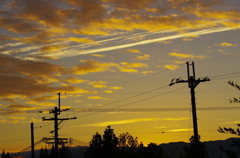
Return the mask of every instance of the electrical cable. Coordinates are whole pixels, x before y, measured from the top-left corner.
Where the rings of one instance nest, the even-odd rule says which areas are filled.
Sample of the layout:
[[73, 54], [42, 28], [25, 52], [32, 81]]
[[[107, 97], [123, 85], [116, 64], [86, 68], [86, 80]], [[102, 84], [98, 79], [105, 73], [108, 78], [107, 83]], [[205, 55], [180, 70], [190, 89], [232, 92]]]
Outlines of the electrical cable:
[[[147, 98], [143, 99], [137, 101], [122, 105], [112, 108], [111, 109], [111, 110], [114, 109], [125, 106], [129, 105], [143, 101], [157, 97], [163, 95], [170, 93], [174, 91], [176, 91], [184, 88], [187, 86], [185, 86], [180, 88], [167, 92], [157, 95]], [[99, 113], [100, 112], [96, 112], [91, 114], [90, 114], [79, 117], [80, 118], [85, 117]], [[110, 109], [106, 109], [106, 110], [101, 111], [104, 112], [105, 112], [109, 110]]]
[[[154, 91], [162, 89], [167, 87], [169, 86], [162, 86], [164, 87], [157, 88], [146, 92], [140, 93], [140, 94], [129, 97], [119, 100], [108, 103], [101, 106], [102, 107], [116, 103], [130, 99], [143, 95]], [[95, 108], [91, 108], [91, 110], [94, 109], [101, 108], [99, 107], [93, 107]], [[76, 112], [77, 114], [77, 111]]]

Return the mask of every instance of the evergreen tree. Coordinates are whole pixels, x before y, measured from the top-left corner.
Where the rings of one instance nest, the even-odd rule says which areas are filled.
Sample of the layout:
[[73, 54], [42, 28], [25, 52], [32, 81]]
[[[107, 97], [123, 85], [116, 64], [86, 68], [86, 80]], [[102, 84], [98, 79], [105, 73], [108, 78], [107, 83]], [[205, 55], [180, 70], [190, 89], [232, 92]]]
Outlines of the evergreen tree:
[[[180, 158], [191, 158], [195, 157], [196, 149], [197, 147], [198, 151], [198, 158], [209, 158], [208, 155], [208, 153], [206, 149], [205, 144], [199, 141], [198, 142], [194, 142], [194, 137], [193, 135], [190, 139], [190, 147], [188, 147], [184, 146], [184, 156], [180, 156]], [[200, 137], [199, 138], [200, 140]]]
[[111, 129], [111, 126], [107, 126], [107, 127], [104, 132], [103, 137], [103, 144], [102, 149], [103, 147], [104, 157], [107, 158], [113, 158], [117, 157], [118, 153], [117, 147], [118, 143], [118, 139], [114, 133], [114, 129]]
[[43, 154], [44, 158], [49, 158], [48, 151], [46, 147], [45, 148]]
[[53, 144], [52, 147], [50, 151], [49, 158], [55, 158], [55, 148]]
[[102, 138], [101, 133], [100, 135], [97, 131], [95, 135], [93, 135], [93, 137], [89, 143], [89, 149], [88, 147], [85, 153], [84, 152], [84, 157], [87, 158], [101, 158], [103, 157], [102, 146]]
[[65, 147], [64, 143], [60, 149], [59, 154], [59, 158], [71, 158], [72, 157], [69, 149], [67, 148], [69, 147]]
[[8, 152], [6, 155], [6, 158], [11, 158], [10, 154]]
[[2, 151], [2, 158], [6, 158], [6, 157], [4, 149]]
[[44, 158], [44, 151], [42, 146], [40, 150], [39, 158]]

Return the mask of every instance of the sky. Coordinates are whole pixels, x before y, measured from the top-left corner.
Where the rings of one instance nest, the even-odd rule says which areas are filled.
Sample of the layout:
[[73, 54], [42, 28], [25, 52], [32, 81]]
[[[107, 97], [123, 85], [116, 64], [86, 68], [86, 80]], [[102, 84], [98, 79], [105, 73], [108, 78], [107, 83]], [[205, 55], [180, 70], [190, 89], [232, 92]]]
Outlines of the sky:
[[[54, 129], [52, 121], [43, 121], [42, 117], [50, 118], [54, 116], [48, 112], [58, 105], [58, 97], [57, 93], [61, 92], [61, 109], [70, 108], [70, 110], [62, 112], [59, 118], [70, 118], [77, 117], [77, 119], [64, 121], [60, 124], [59, 137], [64, 138], [70, 137], [87, 144], [96, 132], [102, 133], [109, 124], [117, 136], [122, 133], [128, 132], [146, 145], [152, 142], [160, 144], [181, 141], [188, 142], [193, 133], [190, 90], [187, 83], [179, 83], [169, 86], [171, 81], [180, 78], [187, 81], [187, 66], [185, 62], [194, 63], [196, 79], [208, 77], [210, 81], [200, 83], [195, 89], [199, 133], [201, 137], [200, 141], [224, 140], [235, 135], [218, 133], [218, 127], [228, 127], [237, 128], [237, 123], [240, 123], [240, 108], [239, 103], [233, 102], [234, 98], [239, 99], [239, 89], [235, 86], [240, 84], [239, 78], [240, 74], [240, 49], [240, 2], [235, 0], [102, 0], [0, 0], [0, 128], [0, 148], [8, 152], [16, 152], [30, 146], [30, 122], [34, 123], [35, 142], [45, 137], [54, 137], [50, 132]], [[190, 77], [192, 74], [192, 65], [190, 65]]]

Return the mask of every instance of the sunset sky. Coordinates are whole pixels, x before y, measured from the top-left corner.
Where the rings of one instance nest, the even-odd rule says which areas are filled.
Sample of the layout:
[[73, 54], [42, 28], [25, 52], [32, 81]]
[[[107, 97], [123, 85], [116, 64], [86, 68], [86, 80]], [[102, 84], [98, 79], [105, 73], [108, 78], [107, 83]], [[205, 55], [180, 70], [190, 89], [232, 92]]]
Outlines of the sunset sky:
[[187, 79], [187, 69], [186, 62], [195, 62], [196, 79], [209, 76], [211, 82], [201, 82], [196, 88], [196, 95], [198, 124], [201, 141], [224, 140], [234, 135], [217, 133], [218, 127], [228, 127], [237, 128], [237, 123], [240, 123], [240, 103], [230, 103], [229, 99], [240, 98], [239, 90], [227, 83], [229, 80], [240, 85], [240, 0], [50, 0], [0, 0], [0, 128], [0, 148], [8, 152], [19, 151], [30, 146], [30, 122], [34, 122], [35, 130], [35, 142], [44, 137], [52, 137], [53, 122], [42, 121], [42, 117], [53, 117], [47, 112], [58, 105], [58, 97], [57, 93], [61, 92], [61, 108], [71, 108], [66, 112], [62, 112], [59, 118], [68, 118], [77, 117], [76, 120], [65, 121], [60, 124], [59, 137], [71, 137], [87, 144], [96, 132], [102, 134], [107, 125], [111, 125], [117, 136], [121, 133], [128, 132], [146, 145], [151, 142], [160, 144], [180, 141], [189, 142], [189, 138], [193, 135], [190, 90], [186, 83], [180, 83], [169, 86], [172, 79], [177, 78]]

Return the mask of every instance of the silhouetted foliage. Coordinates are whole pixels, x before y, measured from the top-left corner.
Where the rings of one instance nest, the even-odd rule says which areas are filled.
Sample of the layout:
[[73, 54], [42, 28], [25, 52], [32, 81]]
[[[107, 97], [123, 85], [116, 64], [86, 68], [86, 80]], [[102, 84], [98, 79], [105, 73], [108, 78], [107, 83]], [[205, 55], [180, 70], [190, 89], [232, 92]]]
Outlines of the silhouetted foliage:
[[[239, 136], [240, 136], [240, 130], [239, 128], [235, 129], [228, 127], [230, 128], [223, 127], [219, 127], [217, 130], [218, 132], [223, 133], [228, 133], [233, 134]], [[235, 152], [233, 152], [229, 150], [224, 149], [221, 145], [219, 148], [224, 152], [225, 152], [226, 156], [227, 154], [229, 158], [237, 158], [237, 153]], [[228, 84], [229, 84], [234, 87], [238, 89], [239, 90], [240, 90], [240, 86], [237, 85], [239, 84], [232, 82], [234, 81], [230, 81], [229, 79]], [[240, 142], [238, 141], [234, 141], [236, 140], [232, 139], [233, 143], [233, 144], [229, 146], [237, 146], [239, 149], [240, 152]], [[230, 103], [240, 103], [240, 99], [234, 98], [233, 99], [229, 99], [230, 101]], [[236, 124], [239, 126], [240, 126], [240, 124]]]
[[6, 158], [11, 158], [10, 154], [8, 152], [6, 155]]
[[49, 158], [55, 158], [55, 148], [53, 144], [49, 154]]
[[224, 149], [222, 145], [219, 146], [221, 147], [219, 147], [221, 151], [225, 152], [226, 155], [230, 158], [238, 158], [237, 153], [238, 152], [234, 152], [229, 150]]
[[168, 158], [166, 153], [161, 147], [154, 143], [150, 143], [146, 148], [142, 143], [138, 144], [137, 137], [134, 138], [133, 136], [128, 133], [124, 133], [120, 134], [118, 138], [116, 136], [113, 129], [109, 126], [108, 125], [104, 132], [103, 136], [102, 136], [98, 133], [95, 134], [89, 143], [90, 143], [89, 147], [85, 153], [84, 152], [84, 157], [87, 158]]
[[2, 153], [2, 158], [11, 158], [10, 154], [7, 152], [7, 155], [5, 152], [3, 148]]
[[204, 143], [200, 142], [200, 136], [198, 139], [199, 141], [195, 142], [194, 140], [194, 136], [193, 135], [190, 139], [190, 147], [184, 146], [183, 148], [184, 152], [184, 156], [180, 156], [180, 158], [191, 158], [195, 157], [196, 151], [197, 149], [198, 151], [197, 150], [198, 153], [198, 158], [209, 158], [208, 153], [207, 151]]
[[[234, 83], [234, 82], [229, 80], [228, 83], [229, 84], [234, 87], [238, 89], [239, 90], [240, 90], [240, 86], [236, 83]], [[229, 98], [230, 102], [231, 103], [240, 103], [240, 96], [239, 99], [236, 98], [230, 99]]]
[[102, 158], [100, 157], [109, 158], [113, 158], [117, 157], [118, 153], [117, 147], [118, 143], [118, 138], [115, 136], [114, 131], [110, 126], [107, 126], [107, 127], [104, 132], [103, 136], [102, 136], [98, 133], [95, 134], [89, 143], [90, 143], [90, 147], [87, 150], [84, 155], [85, 158]]
[[6, 158], [6, 157], [4, 149], [2, 151], [2, 158]]
[[41, 147], [39, 155], [39, 158], [44, 158], [44, 151], [42, 147]]
[[65, 147], [64, 143], [60, 149], [59, 154], [59, 158], [72, 158], [71, 152], [70, 151], [68, 147]]
[[[43, 147], [40, 149], [39, 158], [55, 158], [55, 148], [53, 144], [52, 147], [50, 151], [50, 154], [47, 148], [46, 149], [46, 146], [44, 150]], [[66, 148], [63, 144], [60, 149], [59, 147], [59, 158], [72, 158], [72, 156], [70, 151], [67, 146]]]

